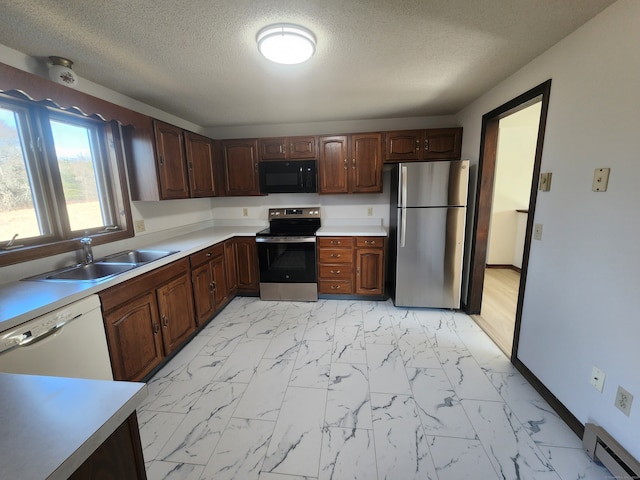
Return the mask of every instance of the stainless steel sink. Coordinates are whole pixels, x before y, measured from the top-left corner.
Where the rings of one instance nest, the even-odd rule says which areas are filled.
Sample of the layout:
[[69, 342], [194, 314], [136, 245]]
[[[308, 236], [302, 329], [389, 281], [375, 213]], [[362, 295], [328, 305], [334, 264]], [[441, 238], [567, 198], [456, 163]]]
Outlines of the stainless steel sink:
[[25, 280], [48, 281], [75, 281], [96, 282], [104, 280], [128, 271], [140, 266], [154, 261], [160, 259], [177, 252], [178, 251], [154, 250], [132, 250], [117, 253], [88, 264], [78, 264], [24, 279]]
[[102, 280], [108, 277], [111, 277], [135, 268], [137, 264], [129, 263], [115, 263], [96, 262], [88, 264], [82, 264], [76, 265], [59, 270], [34, 277], [29, 278], [29, 280], [52, 280], [93, 281]]
[[176, 252], [177, 251], [154, 250], [131, 250], [129, 251], [121, 252], [110, 255], [100, 260], [101, 262], [110, 263], [132, 263], [138, 265], [144, 264], [163, 258]]

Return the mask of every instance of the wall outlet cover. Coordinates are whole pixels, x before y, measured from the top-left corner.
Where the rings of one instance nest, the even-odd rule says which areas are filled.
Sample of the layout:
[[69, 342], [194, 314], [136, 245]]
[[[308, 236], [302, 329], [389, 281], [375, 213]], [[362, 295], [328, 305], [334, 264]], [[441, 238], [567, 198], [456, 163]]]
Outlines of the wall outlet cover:
[[604, 385], [605, 377], [605, 373], [597, 367], [593, 365], [590, 382], [598, 391], [602, 393]]
[[615, 401], [615, 406], [620, 410], [627, 416], [631, 415], [630, 414], [631, 405], [633, 400], [633, 395], [625, 389], [623, 387], [619, 386], [617, 390]]
[[137, 233], [140, 233], [145, 231], [146, 229], [144, 220], [136, 220], [134, 223], [134, 228]]
[[597, 192], [606, 192], [608, 187], [608, 183], [610, 168], [602, 167], [604, 168], [595, 168], [592, 186], [592, 191]]

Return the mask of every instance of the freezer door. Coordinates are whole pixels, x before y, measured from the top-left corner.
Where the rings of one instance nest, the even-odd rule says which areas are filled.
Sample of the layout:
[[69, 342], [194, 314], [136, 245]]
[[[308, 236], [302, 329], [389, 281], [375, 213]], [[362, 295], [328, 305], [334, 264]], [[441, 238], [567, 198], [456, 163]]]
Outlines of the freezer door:
[[396, 306], [446, 308], [460, 308], [461, 277], [466, 208], [462, 207], [450, 207], [448, 208], [408, 208], [398, 209], [397, 253], [395, 279], [395, 295], [394, 302]]
[[462, 161], [446, 161], [407, 163], [400, 164], [398, 191], [398, 206], [406, 207], [441, 206], [466, 206], [469, 172], [469, 163], [467, 159]]

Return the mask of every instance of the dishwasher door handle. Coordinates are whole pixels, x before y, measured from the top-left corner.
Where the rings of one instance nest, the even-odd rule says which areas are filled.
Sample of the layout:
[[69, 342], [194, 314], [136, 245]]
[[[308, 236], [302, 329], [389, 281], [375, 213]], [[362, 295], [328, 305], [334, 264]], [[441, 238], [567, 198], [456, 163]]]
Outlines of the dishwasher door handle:
[[22, 334], [22, 339], [17, 343], [16, 347], [24, 347], [31, 346], [61, 331], [64, 326], [68, 323], [80, 317], [82, 315], [77, 315], [77, 316], [67, 320], [62, 321], [58, 323], [48, 330], [36, 336], [27, 335], [32, 332], [30, 330]]

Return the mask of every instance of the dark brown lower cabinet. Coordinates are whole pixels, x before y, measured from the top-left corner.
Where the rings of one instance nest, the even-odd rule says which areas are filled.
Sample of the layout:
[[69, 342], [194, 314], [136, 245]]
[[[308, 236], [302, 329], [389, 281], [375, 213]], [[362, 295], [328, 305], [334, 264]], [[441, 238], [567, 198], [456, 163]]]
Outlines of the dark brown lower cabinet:
[[384, 294], [385, 237], [319, 237], [319, 294], [347, 294], [380, 296]]
[[104, 480], [143, 480], [147, 479], [137, 419], [135, 411], [105, 440], [83, 464], [68, 478], [72, 480], [93, 480], [97, 479]]
[[188, 259], [184, 258], [101, 292], [100, 295], [114, 380], [140, 381], [157, 366], [165, 356], [170, 354], [196, 330], [196, 326], [190, 277], [190, 269]]
[[223, 242], [202, 250], [190, 256], [190, 261], [192, 269], [192, 279], [194, 291], [194, 300], [197, 320], [200, 326], [212, 318], [216, 311], [223, 307], [230, 298], [229, 291], [227, 284], [227, 276], [225, 264], [225, 250]]
[[237, 275], [238, 293], [253, 294], [259, 293], [259, 273], [256, 244], [255, 237], [235, 237], [237, 268]]

